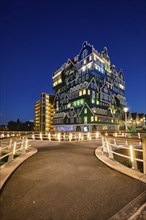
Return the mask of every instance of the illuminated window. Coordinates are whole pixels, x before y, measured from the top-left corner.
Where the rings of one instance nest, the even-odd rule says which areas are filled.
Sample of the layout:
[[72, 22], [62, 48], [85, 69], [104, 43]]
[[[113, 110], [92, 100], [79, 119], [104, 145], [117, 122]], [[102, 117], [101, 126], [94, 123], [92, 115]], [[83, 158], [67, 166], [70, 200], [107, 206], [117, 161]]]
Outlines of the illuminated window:
[[93, 103], [95, 103], [95, 100], [93, 99], [90, 101]]
[[71, 103], [68, 103], [67, 106], [69, 109], [71, 105]]
[[86, 64], [86, 58], [83, 63]]
[[75, 102], [74, 100], [73, 105], [76, 106], [77, 104], [76, 100]]
[[85, 114], [87, 114], [87, 108], [85, 108], [84, 111]]
[[88, 88], [88, 95], [90, 95], [90, 90]]
[[79, 91], [79, 96], [82, 96], [82, 90]]
[[95, 116], [95, 121], [97, 121], [97, 116]]
[[88, 70], [89, 69], [91, 68], [91, 64], [89, 63], [87, 66]]
[[90, 62], [92, 59], [92, 55], [90, 55], [89, 60]]
[[83, 95], [87, 94], [86, 93], [86, 89], [83, 90]]
[[83, 73], [85, 70], [85, 66], [83, 66], [82, 69]]
[[84, 104], [84, 100], [82, 98], [81, 100], [81, 104]]
[[94, 116], [91, 116], [91, 122], [95, 121], [94, 120]]
[[99, 105], [99, 101], [97, 100], [96, 99], [96, 104]]

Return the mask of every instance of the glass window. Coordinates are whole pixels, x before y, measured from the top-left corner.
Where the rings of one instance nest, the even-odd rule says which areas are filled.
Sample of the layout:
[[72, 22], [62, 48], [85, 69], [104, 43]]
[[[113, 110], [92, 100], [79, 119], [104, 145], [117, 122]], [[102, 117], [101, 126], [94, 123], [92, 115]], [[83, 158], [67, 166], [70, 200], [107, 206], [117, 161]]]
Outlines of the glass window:
[[84, 100], [82, 98], [81, 100], [81, 104], [84, 104]]
[[82, 62], [85, 64], [86, 64], [86, 59]]
[[99, 101], [97, 100], [96, 99], [96, 104], [99, 105]]
[[83, 95], [86, 95], [86, 89], [83, 90]]
[[75, 102], [74, 100], [73, 105], [76, 106], [77, 104], [76, 100]]
[[79, 96], [82, 96], [82, 90], [79, 91]]
[[91, 122], [95, 121], [94, 120], [94, 116], [91, 116]]
[[84, 111], [85, 114], [87, 114], [87, 108], [85, 108]]
[[90, 95], [90, 90], [88, 88], [88, 95]]
[[93, 60], [92, 59], [92, 55], [89, 56], [89, 61]]

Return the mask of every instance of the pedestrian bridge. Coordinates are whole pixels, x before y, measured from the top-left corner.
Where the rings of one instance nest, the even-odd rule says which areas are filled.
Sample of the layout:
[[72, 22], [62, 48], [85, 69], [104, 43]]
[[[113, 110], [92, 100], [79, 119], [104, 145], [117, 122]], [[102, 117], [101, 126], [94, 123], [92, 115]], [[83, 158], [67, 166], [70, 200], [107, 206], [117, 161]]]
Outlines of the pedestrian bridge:
[[[37, 153], [24, 162], [11, 176], [4, 186], [0, 198], [0, 207], [1, 219], [50, 219], [59, 220], [66, 219], [70, 220], [81, 219], [110, 219], [108, 218], [118, 219], [116, 214], [128, 204], [133, 201], [141, 195], [143, 195], [141, 200], [145, 201], [145, 196], [146, 184], [142, 182], [122, 174], [110, 168], [100, 161], [95, 155], [95, 149], [99, 147], [103, 144], [103, 150], [106, 156], [112, 159], [111, 154], [118, 153], [120, 152], [115, 151], [115, 144], [114, 139], [119, 145], [123, 146], [123, 143], [118, 142], [118, 135], [105, 134], [105, 136], [95, 133], [93, 138], [93, 134], [86, 134], [84, 141], [82, 139], [82, 133], [79, 139], [80, 135], [76, 136], [76, 141], [74, 136], [68, 141], [61, 135], [56, 134], [56, 140], [45, 140], [45, 138], [41, 140], [40, 136], [27, 136], [28, 140], [28, 144], [37, 149]], [[135, 147], [139, 150], [143, 149], [141, 139], [142, 138], [137, 137], [138, 142], [133, 142]], [[127, 219], [128, 211], [124, 211], [125, 215], [121, 219]], [[128, 147], [128, 143], [125, 142], [125, 146]], [[110, 139], [109, 143], [107, 140], [108, 136]], [[15, 144], [15, 151], [17, 148], [17, 144]], [[23, 144], [19, 144], [20, 149]], [[129, 153], [129, 159], [132, 157]], [[26, 150], [31, 147], [29, 146]], [[123, 136], [122, 138], [127, 138]], [[129, 152], [131, 151], [129, 147]]]

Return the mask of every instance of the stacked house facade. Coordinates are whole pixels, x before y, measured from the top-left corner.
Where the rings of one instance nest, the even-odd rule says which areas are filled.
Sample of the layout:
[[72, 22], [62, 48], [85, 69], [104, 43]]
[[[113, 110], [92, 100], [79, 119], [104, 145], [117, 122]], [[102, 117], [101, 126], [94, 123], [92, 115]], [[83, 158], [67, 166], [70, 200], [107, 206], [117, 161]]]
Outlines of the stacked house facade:
[[123, 108], [127, 106], [127, 103], [125, 95], [125, 82], [123, 72], [121, 69], [118, 73], [114, 65], [111, 65], [110, 58], [109, 59], [107, 48], [106, 48], [100, 53], [91, 45], [87, 42], [84, 42], [80, 51], [79, 54], [72, 59], [68, 59], [68, 61], [64, 64], [56, 71], [54, 72], [52, 77], [53, 81], [53, 88], [55, 91], [54, 105], [55, 109], [55, 114], [53, 118], [53, 124], [57, 132], [58, 131], [94, 131], [102, 129], [113, 129], [118, 128], [121, 118], [121, 113], [123, 113]]

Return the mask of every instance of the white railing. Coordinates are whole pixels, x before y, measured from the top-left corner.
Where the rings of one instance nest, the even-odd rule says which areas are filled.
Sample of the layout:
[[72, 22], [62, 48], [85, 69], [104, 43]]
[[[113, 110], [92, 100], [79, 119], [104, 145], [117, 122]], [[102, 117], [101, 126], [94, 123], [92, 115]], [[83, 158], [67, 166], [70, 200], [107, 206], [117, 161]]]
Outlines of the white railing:
[[85, 141], [96, 140], [100, 138], [101, 138], [101, 136], [99, 132], [93, 133], [89, 132], [85, 133], [81, 132], [61, 132], [49, 133], [51, 132], [47, 133], [43, 133], [39, 132], [41, 133], [33, 133], [30, 135], [28, 135], [28, 138], [33, 140], [48, 141], [60, 141], [58, 142], [63, 141]]
[[0, 161], [2, 166], [4, 160], [7, 160], [4, 162], [9, 162], [13, 160], [17, 156], [24, 154], [27, 152], [28, 148], [30, 145], [28, 143], [28, 138], [26, 137], [21, 137], [19, 138], [7, 139], [3, 141], [0, 142]]
[[32, 133], [32, 131], [0, 131], [0, 139], [10, 138], [13, 137], [11, 138], [15, 137], [18, 137], [27, 135]]
[[[142, 162], [143, 164], [143, 173], [146, 174], [146, 138], [141, 138], [143, 139], [137, 138], [132, 138], [118, 137], [116, 136], [114, 137], [106, 135], [102, 135], [102, 147], [103, 153], [105, 153], [109, 158], [114, 159], [115, 157], [115, 155], [117, 155], [121, 157], [126, 158], [130, 160], [132, 165], [132, 169], [138, 170], [138, 162]], [[121, 153], [121, 150], [126, 150], [126, 153]], [[140, 156], [138, 154], [139, 152]]]

